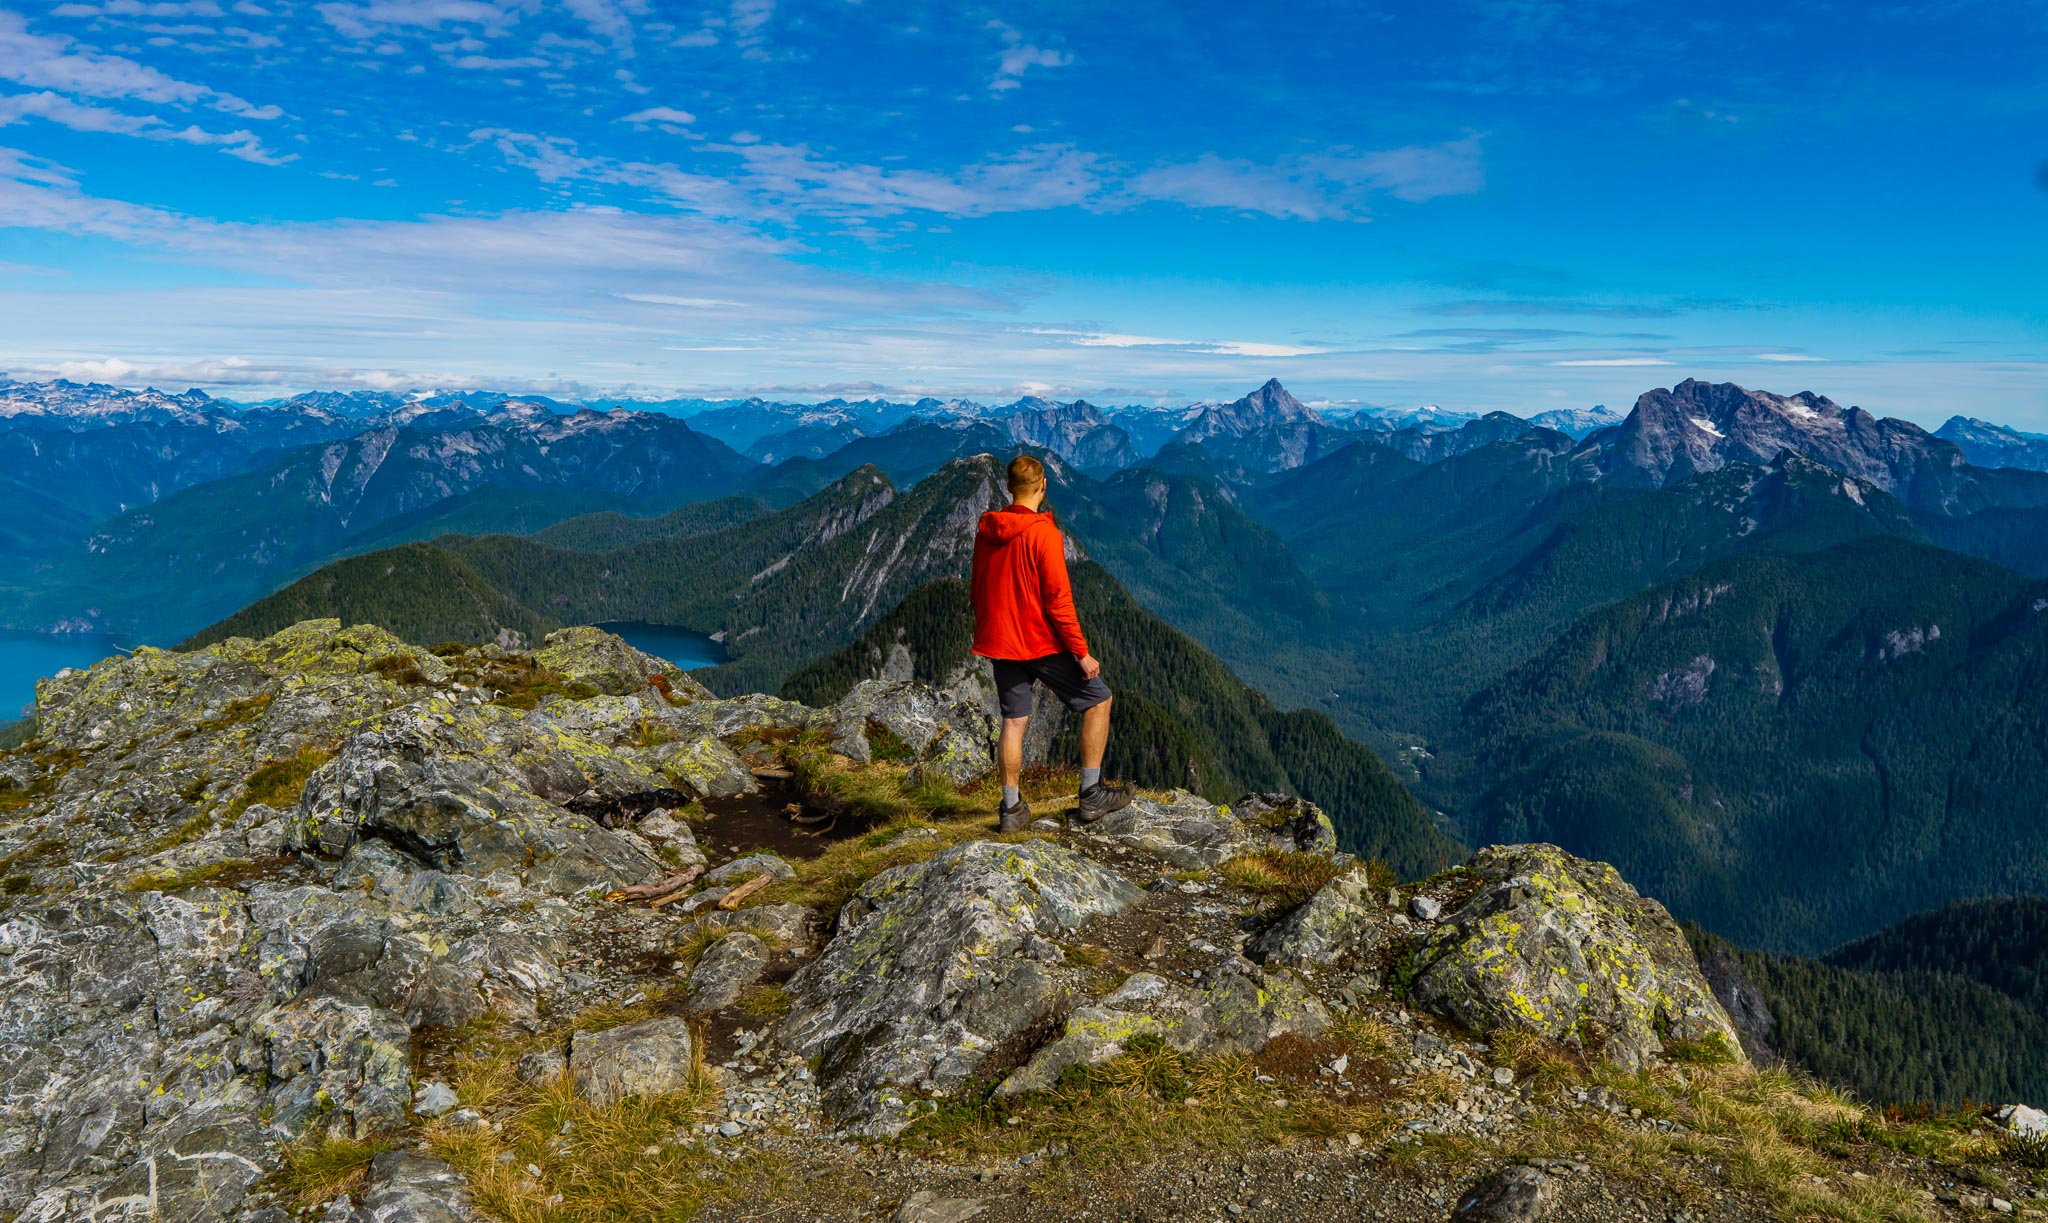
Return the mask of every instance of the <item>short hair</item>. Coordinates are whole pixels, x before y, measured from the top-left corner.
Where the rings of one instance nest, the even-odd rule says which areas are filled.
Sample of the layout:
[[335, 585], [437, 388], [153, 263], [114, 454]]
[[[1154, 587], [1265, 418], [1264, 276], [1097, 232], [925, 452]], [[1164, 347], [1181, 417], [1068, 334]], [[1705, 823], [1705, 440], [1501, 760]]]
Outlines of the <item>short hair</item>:
[[1025, 453], [1013, 459], [1007, 466], [1007, 486], [1012, 496], [1021, 495], [1042, 484], [1046, 480], [1043, 464], [1036, 458]]

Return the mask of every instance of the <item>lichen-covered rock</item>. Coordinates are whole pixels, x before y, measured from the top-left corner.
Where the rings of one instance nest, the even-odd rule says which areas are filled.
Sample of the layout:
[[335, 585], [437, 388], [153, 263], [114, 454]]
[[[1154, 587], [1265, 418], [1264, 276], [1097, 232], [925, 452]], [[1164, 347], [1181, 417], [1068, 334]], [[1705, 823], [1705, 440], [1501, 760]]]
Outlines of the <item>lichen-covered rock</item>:
[[472, 1209], [466, 1181], [455, 1168], [441, 1160], [407, 1151], [394, 1150], [379, 1154], [372, 1161], [365, 1178], [362, 1202], [355, 1215], [363, 1223], [468, 1223], [477, 1217]]
[[1736, 1032], [1702, 975], [1687, 941], [1662, 905], [1640, 896], [1607, 864], [1578, 859], [1553, 845], [1495, 846], [1481, 851], [1462, 869], [1479, 887], [1446, 910], [1439, 924], [1414, 951], [1410, 1002], [1478, 1032], [1510, 1026], [1554, 1038], [1577, 1038], [1609, 1060], [1632, 1068], [1662, 1052], [1668, 1040], [1718, 1040], [1736, 1057], [1743, 1056]]
[[1246, 947], [1246, 955], [1259, 963], [1305, 968], [1349, 967], [1360, 970], [1370, 981], [1379, 978], [1397, 930], [1382, 893], [1371, 884], [1365, 868], [1354, 868], [1325, 884], [1314, 895], [1255, 937]]
[[1076, 830], [1086, 836], [1111, 840], [1131, 850], [1153, 856], [1182, 869], [1210, 868], [1259, 845], [1243, 822], [1226, 809], [1185, 791], [1173, 790], [1161, 801], [1140, 795], [1127, 806], [1091, 825], [1076, 825]]
[[[536, 711], [491, 704], [496, 690], [456, 675], [527, 662], [493, 646], [442, 659], [377, 629], [312, 620], [260, 641], [233, 639], [188, 654], [148, 649], [40, 684], [38, 745], [0, 756], [15, 793], [0, 838], [11, 886], [0, 894], [0, 1219], [236, 1218], [247, 1190], [275, 1167], [278, 1149], [310, 1132], [362, 1138], [402, 1127], [413, 1099], [412, 1044], [422, 1026], [459, 1027], [492, 1011], [518, 1021], [571, 1012], [606, 994], [590, 971], [586, 930], [600, 914], [621, 948], [656, 961], [678, 925], [669, 914], [605, 909], [591, 893], [613, 882], [636, 882], [700, 853], [687, 826], [665, 811], [687, 799], [653, 757], [659, 745], [711, 740], [730, 776], [733, 756], [711, 724], [758, 716], [708, 699], [684, 678], [590, 632], [556, 643], [553, 661], [600, 696], [549, 696]], [[808, 939], [806, 910], [772, 906], [719, 917]], [[360, 1203], [352, 1217], [425, 1217], [415, 1195], [394, 1192], [392, 1214]]]
[[958, 787], [986, 774], [994, 765], [994, 752], [998, 722], [983, 708], [919, 681], [865, 680], [855, 685], [833, 710], [834, 749], [857, 761], [869, 762], [894, 750], [902, 754], [916, 776], [933, 776]]
[[726, 935], [707, 949], [691, 974], [685, 1004], [691, 1011], [708, 1012], [720, 1010], [735, 1003], [745, 990], [761, 978], [771, 960], [771, 952], [759, 938], [744, 930]]
[[600, 693], [618, 696], [639, 694], [654, 688], [679, 703], [713, 699], [710, 692], [674, 665], [637, 650], [617, 636], [589, 626], [575, 626], [551, 632], [533, 655], [534, 661], [573, 684], [584, 684]]
[[994, 1045], [1022, 1033], [1049, 1015], [1068, 973], [1057, 939], [1070, 936], [1091, 918], [1119, 911], [1141, 897], [1134, 885], [1071, 851], [1042, 840], [1017, 844], [976, 841], [954, 846], [925, 863], [892, 868], [870, 879], [841, 911], [834, 937], [787, 985], [794, 1006], [777, 1032], [784, 1046], [820, 1059], [825, 1106], [837, 1119], [868, 1132], [895, 1132], [908, 1121], [898, 1088], [949, 1091], [968, 1081]]
[[1132, 1038], [1151, 1034], [1180, 1051], [1194, 1055], [1257, 1052], [1282, 1033], [1317, 1036], [1330, 1028], [1330, 1013], [1299, 978], [1286, 970], [1266, 972], [1235, 956], [1198, 988], [1180, 985], [1150, 973], [1135, 973], [1110, 994], [1069, 1014], [1060, 1037], [1045, 1045], [998, 1086], [998, 1095], [1010, 1096], [1053, 1089], [1066, 1069], [1078, 1065], [1099, 1065], [1121, 1054]]
[[644, 753], [648, 764], [658, 771], [667, 783], [688, 796], [699, 799], [729, 797], [756, 791], [758, 786], [747, 764], [722, 740], [708, 733], [690, 739], [659, 744]]
[[517, 873], [527, 885], [558, 892], [634, 883], [652, 876], [661, 865], [590, 818], [562, 806], [595, 796], [655, 792], [663, 783], [648, 773], [587, 741], [579, 743], [543, 716], [475, 705], [458, 711], [427, 703], [407, 706], [371, 720], [310, 777], [288, 845], [341, 854], [363, 837], [386, 838], [439, 869], [484, 875], [501, 870]]
[[787, 953], [806, 954], [814, 947], [815, 923], [811, 910], [796, 904], [762, 904], [731, 911], [713, 910], [675, 928], [669, 941], [671, 946], [681, 948], [706, 932], [729, 933], [735, 931], [752, 931], [776, 949]]
[[661, 1016], [596, 1032], [577, 1032], [572, 1038], [567, 1064], [578, 1093], [601, 1108], [631, 1096], [649, 1097], [681, 1091], [689, 1087], [692, 1063], [692, 1039], [687, 1021], [677, 1016]]
[[1241, 821], [1267, 837], [1272, 847], [1280, 850], [1334, 854], [1339, 851], [1338, 840], [1334, 825], [1326, 813], [1313, 803], [1294, 795], [1265, 793], [1244, 795], [1230, 805], [1230, 812]]

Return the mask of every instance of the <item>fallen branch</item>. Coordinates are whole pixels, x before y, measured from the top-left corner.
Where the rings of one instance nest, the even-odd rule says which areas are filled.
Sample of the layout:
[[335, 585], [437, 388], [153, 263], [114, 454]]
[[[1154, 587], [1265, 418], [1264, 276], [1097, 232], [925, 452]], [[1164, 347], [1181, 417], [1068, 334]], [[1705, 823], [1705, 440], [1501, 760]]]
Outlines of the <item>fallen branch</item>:
[[649, 883], [616, 889], [606, 894], [606, 900], [616, 902], [637, 902], [670, 899], [693, 884], [706, 868], [700, 864]]
[[717, 907], [724, 911], [732, 911], [737, 909], [743, 900], [767, 886], [775, 878], [770, 874], [765, 872], [754, 876], [733, 888], [717, 901]]

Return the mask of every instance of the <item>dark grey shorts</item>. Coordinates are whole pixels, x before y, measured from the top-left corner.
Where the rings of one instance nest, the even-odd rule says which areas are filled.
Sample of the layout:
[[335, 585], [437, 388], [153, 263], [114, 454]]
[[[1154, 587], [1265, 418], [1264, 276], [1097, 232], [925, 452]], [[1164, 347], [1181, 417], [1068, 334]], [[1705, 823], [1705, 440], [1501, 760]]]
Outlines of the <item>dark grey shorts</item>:
[[1080, 712], [1111, 699], [1111, 690], [1100, 677], [1089, 679], [1084, 676], [1077, 658], [1070, 653], [1063, 652], [1029, 660], [991, 659], [1002, 716], [1007, 719], [1029, 717], [1033, 703], [1032, 685], [1034, 680], [1043, 682], [1071, 711]]

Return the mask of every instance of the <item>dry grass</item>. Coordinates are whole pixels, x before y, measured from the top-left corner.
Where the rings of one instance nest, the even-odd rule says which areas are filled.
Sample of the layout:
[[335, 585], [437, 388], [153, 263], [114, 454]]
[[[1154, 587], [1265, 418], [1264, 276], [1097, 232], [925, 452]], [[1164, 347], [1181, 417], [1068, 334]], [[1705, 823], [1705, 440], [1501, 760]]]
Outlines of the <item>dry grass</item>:
[[1010, 1156], [1041, 1147], [1065, 1145], [1075, 1169], [1096, 1174], [1126, 1165], [1136, 1150], [1149, 1160], [1169, 1160], [1192, 1152], [1237, 1150], [1355, 1133], [1376, 1145], [1396, 1130], [1399, 1119], [1376, 1105], [1342, 1103], [1318, 1097], [1313, 1091], [1295, 1093], [1280, 1084], [1260, 1082], [1254, 1058], [1240, 1054], [1192, 1058], [1151, 1037], [1132, 1039], [1123, 1054], [1102, 1066], [1070, 1069], [1053, 1092], [1008, 1101], [986, 1096], [948, 1102], [917, 1120], [898, 1142], [935, 1157]]
[[344, 1193], [352, 1193], [357, 1190], [375, 1156], [398, 1145], [394, 1139], [354, 1139], [313, 1137], [301, 1141], [284, 1150], [279, 1168], [269, 1182], [283, 1197], [302, 1210], [318, 1206]]
[[1348, 864], [1329, 855], [1310, 852], [1265, 849], [1236, 856], [1221, 864], [1220, 873], [1227, 882], [1241, 889], [1269, 899], [1281, 908], [1292, 908], [1304, 903], [1325, 885], [1344, 871]]
[[[705, 1203], [743, 1191], [755, 1198], [774, 1191], [779, 1173], [773, 1158], [749, 1151], [734, 1159], [712, 1147], [698, 1131], [720, 1103], [716, 1077], [703, 1066], [701, 1042], [693, 1047], [697, 1060], [688, 1089], [668, 1095], [629, 1099], [601, 1109], [578, 1096], [567, 1074], [546, 1082], [520, 1083], [513, 1068], [522, 1052], [566, 1041], [566, 1031], [502, 1041], [484, 1036], [456, 1066], [452, 1082], [463, 1104], [497, 1120], [496, 1128], [469, 1127], [443, 1118], [423, 1130], [431, 1151], [463, 1172], [479, 1210], [506, 1223], [594, 1223], [625, 1219], [677, 1223], [693, 1218]], [[575, 1028], [594, 1031], [647, 1017], [655, 1003], [645, 1002], [633, 1006], [604, 1008], [578, 1015]]]

